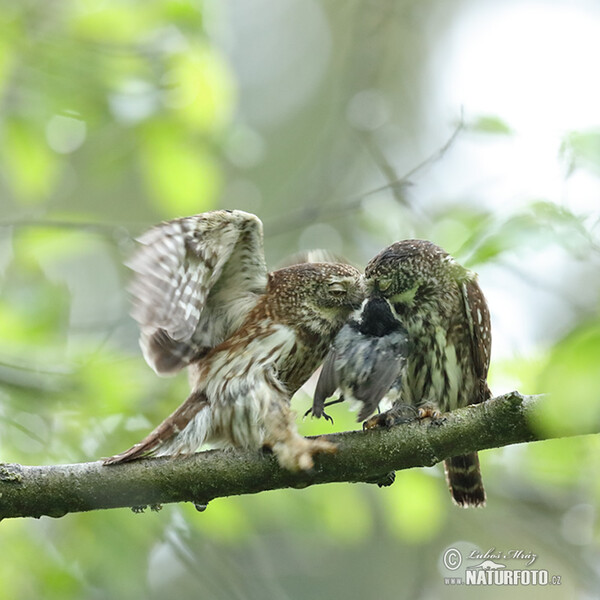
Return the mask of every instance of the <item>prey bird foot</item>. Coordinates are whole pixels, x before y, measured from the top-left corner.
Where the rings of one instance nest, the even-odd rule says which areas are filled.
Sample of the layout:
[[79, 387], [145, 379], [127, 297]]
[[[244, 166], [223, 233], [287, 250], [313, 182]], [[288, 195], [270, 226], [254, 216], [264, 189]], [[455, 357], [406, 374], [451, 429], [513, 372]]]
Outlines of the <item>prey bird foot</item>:
[[313, 417], [321, 418], [322, 417], [333, 425], [334, 423], [334, 419], [328, 414], [324, 411], [321, 412], [321, 414], [315, 414], [315, 413], [312, 408], [306, 411], [303, 416], [303, 419], [310, 415]]
[[334, 419], [328, 414], [324, 412], [323, 413], [323, 417], [324, 417], [326, 421], [330, 422], [333, 426], [334, 423]]
[[322, 406], [320, 404], [316, 409], [314, 404], [309, 410], [304, 413], [303, 418], [309, 415], [319, 418], [322, 416], [333, 424], [334, 422], [333, 418], [322, 410], [326, 407], [344, 402], [344, 396], [340, 395], [338, 399], [323, 403]]

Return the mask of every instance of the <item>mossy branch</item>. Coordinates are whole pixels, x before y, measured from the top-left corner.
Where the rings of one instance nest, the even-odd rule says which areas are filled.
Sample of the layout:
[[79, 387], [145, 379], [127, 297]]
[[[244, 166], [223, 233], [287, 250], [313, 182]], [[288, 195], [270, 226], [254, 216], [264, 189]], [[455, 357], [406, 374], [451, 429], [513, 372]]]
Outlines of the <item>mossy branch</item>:
[[273, 457], [259, 452], [231, 450], [227, 451], [207, 451], [184, 457], [147, 459], [109, 467], [97, 462], [55, 466], [25, 466], [14, 464], [0, 464], [0, 518], [49, 516], [58, 517], [74, 512], [123, 507], [143, 507], [175, 502], [191, 501], [201, 508], [214, 498], [254, 493], [281, 488], [299, 488], [331, 482], [372, 482], [384, 479], [390, 471], [433, 465], [449, 457], [475, 451], [544, 439], [531, 425], [533, 412], [543, 401], [543, 396], [523, 396], [514, 391], [481, 404], [454, 411], [446, 416], [442, 423], [412, 422], [387, 430], [355, 431], [323, 436], [338, 445], [338, 451], [332, 455], [318, 455], [312, 472], [292, 473], [280, 468]]

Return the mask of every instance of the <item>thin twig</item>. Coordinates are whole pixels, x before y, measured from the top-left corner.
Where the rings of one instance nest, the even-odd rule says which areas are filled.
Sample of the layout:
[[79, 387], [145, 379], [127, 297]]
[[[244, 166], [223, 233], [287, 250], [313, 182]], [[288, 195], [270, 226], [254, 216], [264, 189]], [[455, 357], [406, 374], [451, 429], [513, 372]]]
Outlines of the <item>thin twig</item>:
[[[411, 185], [410, 179], [421, 171], [442, 158], [456, 141], [460, 133], [464, 128], [463, 116], [461, 111], [460, 119], [452, 134], [444, 144], [431, 155], [411, 169], [401, 177], [388, 180], [387, 183], [357, 195], [349, 197], [346, 201], [336, 205], [328, 205], [323, 202], [306, 207], [299, 210], [271, 220], [265, 224], [265, 237], [273, 237], [287, 233], [301, 228], [318, 220], [324, 221], [338, 218], [361, 208], [364, 200], [381, 192], [390, 190], [394, 191], [394, 196], [402, 198], [397, 194]], [[386, 175], [390, 175], [389, 169]]]

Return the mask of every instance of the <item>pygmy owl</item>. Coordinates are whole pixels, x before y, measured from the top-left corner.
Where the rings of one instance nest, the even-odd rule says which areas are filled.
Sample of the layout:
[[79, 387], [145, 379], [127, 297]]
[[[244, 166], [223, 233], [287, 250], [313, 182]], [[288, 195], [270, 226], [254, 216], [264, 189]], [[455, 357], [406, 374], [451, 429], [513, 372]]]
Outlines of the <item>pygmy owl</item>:
[[146, 456], [191, 453], [204, 443], [250, 448], [270, 447], [282, 466], [291, 470], [312, 468], [314, 453], [334, 451], [334, 445], [321, 439], [307, 439], [298, 435], [290, 406], [290, 398], [321, 363], [331, 342], [353, 309], [360, 305], [365, 295], [360, 272], [346, 264], [320, 263], [298, 264], [267, 273], [263, 249], [262, 223], [256, 216], [240, 211], [215, 211], [160, 224], [139, 239], [143, 246], [128, 265], [136, 272], [131, 288], [134, 302], [133, 314], [141, 329], [140, 343], [147, 362], [158, 374], [169, 374], [188, 366], [192, 390], [187, 400], [142, 441], [126, 451], [105, 460], [105, 464], [115, 464]]
[[[388, 394], [394, 403], [391, 409], [369, 420], [365, 426], [391, 425], [405, 417], [407, 405], [418, 408], [420, 416], [437, 416], [441, 413], [486, 400], [492, 396], [486, 382], [491, 350], [491, 333], [489, 311], [475, 274], [460, 265], [440, 247], [423, 240], [405, 240], [391, 245], [372, 259], [364, 270], [369, 298], [365, 306], [376, 299], [387, 303], [397, 325], [389, 328], [389, 340], [384, 336], [379, 343], [388, 349], [404, 327], [408, 335], [409, 345], [401, 348], [407, 352], [397, 363], [400, 367], [397, 378], [391, 383]], [[486, 503], [477, 452], [469, 455], [453, 457], [445, 461], [446, 475], [453, 499], [461, 506], [478, 506]], [[372, 386], [370, 399], [357, 398], [363, 401], [362, 417], [370, 414], [377, 405], [381, 392], [377, 386]], [[373, 352], [365, 356], [362, 368], [377, 373], [381, 371], [380, 361]], [[355, 347], [357, 352], [362, 340], [356, 336]], [[326, 387], [327, 394], [332, 393], [330, 382]], [[386, 385], [391, 377], [390, 373], [382, 384]], [[340, 345], [337, 339], [333, 351]], [[336, 386], [344, 390], [343, 383]]]

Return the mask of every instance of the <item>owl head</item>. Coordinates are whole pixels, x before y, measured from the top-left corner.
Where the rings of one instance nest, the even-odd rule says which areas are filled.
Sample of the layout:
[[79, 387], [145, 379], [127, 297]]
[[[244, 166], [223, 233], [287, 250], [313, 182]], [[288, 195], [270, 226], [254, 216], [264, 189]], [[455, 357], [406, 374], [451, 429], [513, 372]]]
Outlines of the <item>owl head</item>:
[[350, 265], [339, 263], [303, 263], [270, 272], [267, 294], [274, 299], [278, 310], [278, 315], [282, 321], [294, 322], [298, 320], [315, 330], [328, 324], [339, 326], [346, 320], [352, 310], [359, 308], [365, 296], [364, 280], [359, 271]]
[[425, 240], [410, 239], [394, 243], [374, 257], [366, 267], [365, 276], [368, 294], [385, 298], [402, 313], [434, 303], [439, 303], [458, 292], [457, 283], [467, 280], [474, 275], [457, 263], [450, 255], [437, 245]]

